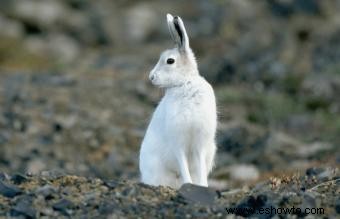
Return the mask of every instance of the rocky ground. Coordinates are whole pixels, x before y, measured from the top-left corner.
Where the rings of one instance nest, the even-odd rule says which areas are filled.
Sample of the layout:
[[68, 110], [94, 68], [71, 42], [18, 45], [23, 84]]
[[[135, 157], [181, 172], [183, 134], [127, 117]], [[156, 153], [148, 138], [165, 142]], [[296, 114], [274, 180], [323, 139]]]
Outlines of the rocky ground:
[[[282, 178], [273, 178], [268, 181], [258, 184], [252, 188], [244, 188], [232, 190], [218, 190], [185, 184], [177, 191], [167, 187], [153, 187], [143, 184], [130, 181], [108, 180], [101, 180], [97, 178], [88, 178], [69, 175], [65, 175], [59, 172], [51, 172], [45, 171], [38, 175], [27, 175], [15, 174], [11, 176], [2, 173], [0, 184], [0, 216], [22, 216], [26, 218], [42, 217], [47, 218], [59, 217], [86, 218], [118, 218], [122, 217], [157, 218], [221, 218], [233, 215], [247, 217], [269, 218], [273, 216], [299, 217], [318, 218], [323, 217], [336, 218], [340, 212], [340, 178], [339, 171], [334, 169], [310, 168], [302, 176], [286, 176]], [[295, 212], [290, 214], [276, 213], [272, 212], [264, 214], [258, 210], [262, 209], [276, 208], [301, 208], [301, 212]], [[240, 211], [233, 214], [227, 212], [229, 208], [254, 209], [259, 212]], [[305, 213], [306, 209], [317, 209], [318, 213], [311, 214]]]
[[[268, 0], [259, 2], [247, 0], [215, 1], [171, 1], [101, 1], [97, 4], [87, 0], [9, 1], [0, 1], [0, 216], [48, 217], [65, 216], [80, 217], [133, 216], [137, 211], [140, 216], [206, 217], [210, 216], [227, 217], [226, 207], [247, 206], [258, 208], [266, 206], [324, 207], [327, 217], [337, 217], [339, 213], [339, 197], [340, 129], [340, 44], [339, 1]], [[210, 179], [211, 190], [187, 186], [178, 191], [167, 188], [152, 188], [138, 183], [138, 155], [139, 147], [152, 112], [163, 92], [151, 86], [147, 79], [148, 72], [156, 62], [161, 51], [172, 46], [165, 22], [166, 12], [182, 15], [191, 39], [191, 44], [198, 59], [201, 73], [214, 86], [219, 110], [218, 151], [215, 168]]]

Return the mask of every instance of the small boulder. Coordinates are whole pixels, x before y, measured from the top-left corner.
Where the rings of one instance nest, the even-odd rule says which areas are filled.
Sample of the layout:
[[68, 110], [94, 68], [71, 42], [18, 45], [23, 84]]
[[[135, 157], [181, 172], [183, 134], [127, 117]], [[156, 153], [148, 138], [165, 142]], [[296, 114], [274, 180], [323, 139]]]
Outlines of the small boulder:
[[216, 190], [210, 188], [192, 184], [188, 183], [183, 184], [179, 190], [179, 194], [187, 200], [187, 201], [204, 205], [213, 205], [217, 197], [217, 193]]

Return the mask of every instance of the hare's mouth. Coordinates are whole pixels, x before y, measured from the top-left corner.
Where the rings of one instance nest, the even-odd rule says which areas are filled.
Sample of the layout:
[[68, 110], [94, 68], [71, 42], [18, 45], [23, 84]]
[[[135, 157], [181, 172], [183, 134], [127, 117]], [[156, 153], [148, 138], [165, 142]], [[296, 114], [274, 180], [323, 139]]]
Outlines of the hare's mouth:
[[151, 84], [155, 86], [160, 87], [163, 85], [155, 80], [150, 80]]

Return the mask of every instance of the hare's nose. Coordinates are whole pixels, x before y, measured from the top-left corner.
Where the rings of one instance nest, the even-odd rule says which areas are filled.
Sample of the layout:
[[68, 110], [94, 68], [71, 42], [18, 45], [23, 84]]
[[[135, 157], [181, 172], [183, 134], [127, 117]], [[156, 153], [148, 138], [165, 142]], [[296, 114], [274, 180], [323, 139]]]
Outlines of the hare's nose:
[[155, 78], [155, 77], [153, 74], [149, 76], [149, 78], [152, 82]]

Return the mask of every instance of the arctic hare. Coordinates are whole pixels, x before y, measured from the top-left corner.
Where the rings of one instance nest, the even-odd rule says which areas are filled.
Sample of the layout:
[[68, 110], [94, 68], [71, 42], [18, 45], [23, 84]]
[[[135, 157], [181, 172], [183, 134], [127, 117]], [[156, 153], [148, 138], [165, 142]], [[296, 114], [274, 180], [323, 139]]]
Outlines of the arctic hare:
[[217, 126], [216, 106], [214, 92], [211, 86], [199, 73], [194, 55], [189, 45], [189, 40], [183, 23], [180, 17], [167, 14], [167, 21], [170, 33], [176, 45], [175, 48], [167, 50], [162, 53], [158, 62], [150, 73], [149, 78], [154, 85], [165, 89], [165, 94], [156, 109], [152, 117], [141, 146], [140, 155], [140, 163], [141, 179], [143, 183], [154, 185], [163, 185], [178, 188], [184, 183], [192, 183], [204, 186], [208, 186], [208, 175], [213, 166], [213, 162], [216, 150], [215, 140], [216, 124]]

